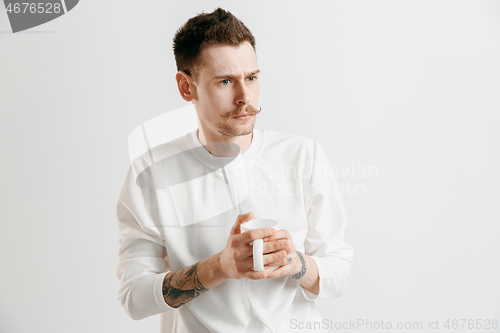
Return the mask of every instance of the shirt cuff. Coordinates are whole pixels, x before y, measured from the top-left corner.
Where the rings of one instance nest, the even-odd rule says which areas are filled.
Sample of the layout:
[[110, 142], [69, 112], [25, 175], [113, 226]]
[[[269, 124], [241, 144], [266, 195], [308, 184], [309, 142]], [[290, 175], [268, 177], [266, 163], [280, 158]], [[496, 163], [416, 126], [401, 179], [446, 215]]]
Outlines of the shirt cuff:
[[304, 296], [307, 300], [312, 301], [316, 299], [319, 295], [320, 294], [315, 294], [301, 286], [302, 292]]

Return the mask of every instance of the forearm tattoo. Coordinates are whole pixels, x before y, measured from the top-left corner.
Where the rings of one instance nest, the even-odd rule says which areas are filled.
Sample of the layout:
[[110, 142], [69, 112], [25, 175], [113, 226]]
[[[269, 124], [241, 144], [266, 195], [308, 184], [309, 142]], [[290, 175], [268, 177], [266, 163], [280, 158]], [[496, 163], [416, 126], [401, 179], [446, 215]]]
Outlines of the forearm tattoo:
[[171, 272], [166, 275], [163, 282], [163, 296], [166, 303], [173, 308], [177, 308], [195, 298], [208, 290], [200, 282], [197, 273], [197, 267], [198, 263], [175, 272]]
[[305, 275], [307, 269], [306, 268], [306, 263], [304, 258], [300, 252], [296, 251], [297, 254], [301, 262], [302, 266], [301, 270], [297, 273], [291, 276], [291, 278], [297, 280], [301, 278]]

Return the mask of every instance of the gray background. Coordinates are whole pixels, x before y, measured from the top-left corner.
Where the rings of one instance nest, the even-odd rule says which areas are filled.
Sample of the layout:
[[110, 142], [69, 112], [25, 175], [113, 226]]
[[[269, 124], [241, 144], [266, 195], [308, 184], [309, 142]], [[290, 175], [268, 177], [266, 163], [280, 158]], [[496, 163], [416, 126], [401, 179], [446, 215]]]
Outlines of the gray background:
[[338, 323], [361, 319], [376, 322], [424, 322], [439, 320], [440, 328], [447, 319], [500, 319], [499, 181], [499, 159], [500, 19], [500, 1], [239, 1], [106, 1], [86, 0], [64, 16], [23, 33], [11, 34], [5, 10], [0, 8], [0, 179], [1, 245], [0, 332], [158, 332], [157, 316], [136, 322], [128, 318], [117, 299], [118, 281], [115, 274], [118, 247], [115, 205], [129, 164], [127, 135], [140, 124], [167, 111], [186, 105], [176, 92], [171, 41], [176, 29], [192, 15], [222, 6], [241, 18], [255, 34], [261, 75], [261, 112], [256, 127], [291, 133], [320, 141], [346, 190], [344, 196], [350, 224], [345, 237], [355, 248], [351, 287], [342, 297], [318, 302], [324, 318]]

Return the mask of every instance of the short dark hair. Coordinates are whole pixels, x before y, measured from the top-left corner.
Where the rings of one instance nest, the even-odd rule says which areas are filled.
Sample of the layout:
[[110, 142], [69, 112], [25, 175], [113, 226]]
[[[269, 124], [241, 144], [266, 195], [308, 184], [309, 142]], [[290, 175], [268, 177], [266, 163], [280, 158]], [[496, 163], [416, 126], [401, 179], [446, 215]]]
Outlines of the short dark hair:
[[173, 40], [173, 46], [175, 59], [178, 71], [183, 71], [195, 79], [202, 64], [200, 57], [203, 48], [212, 45], [226, 45], [237, 46], [245, 41], [249, 41], [255, 51], [255, 39], [251, 32], [241, 21], [228, 11], [224, 10], [219, 7], [211, 13], [203, 13], [189, 19], [182, 27], [177, 30]]

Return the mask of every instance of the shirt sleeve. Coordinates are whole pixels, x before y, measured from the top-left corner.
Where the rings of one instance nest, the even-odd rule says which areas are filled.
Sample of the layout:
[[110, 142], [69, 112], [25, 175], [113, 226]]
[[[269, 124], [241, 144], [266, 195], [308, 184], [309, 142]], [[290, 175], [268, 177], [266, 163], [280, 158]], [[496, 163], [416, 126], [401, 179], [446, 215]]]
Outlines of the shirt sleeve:
[[344, 231], [347, 225], [347, 219], [341, 193], [333, 171], [326, 155], [319, 143], [315, 142], [309, 191], [309, 210], [307, 218], [308, 224], [308, 229], [305, 244], [305, 253], [312, 257], [317, 265], [319, 274], [319, 294], [317, 295], [303, 288], [302, 289], [304, 295], [308, 300], [319, 299], [325, 299], [331, 297], [337, 297], [344, 293], [350, 284], [351, 268], [350, 264], [353, 257], [353, 248], [344, 241]]
[[162, 289], [163, 280], [167, 272], [168, 264], [166, 260], [166, 251], [161, 234], [153, 219], [156, 202], [155, 190], [140, 188], [135, 182], [132, 172], [130, 168], [119, 197], [116, 211], [119, 229], [119, 239], [120, 246], [116, 271], [119, 281], [118, 299], [128, 315], [136, 321], [165, 311], [174, 310], [163, 300]]

